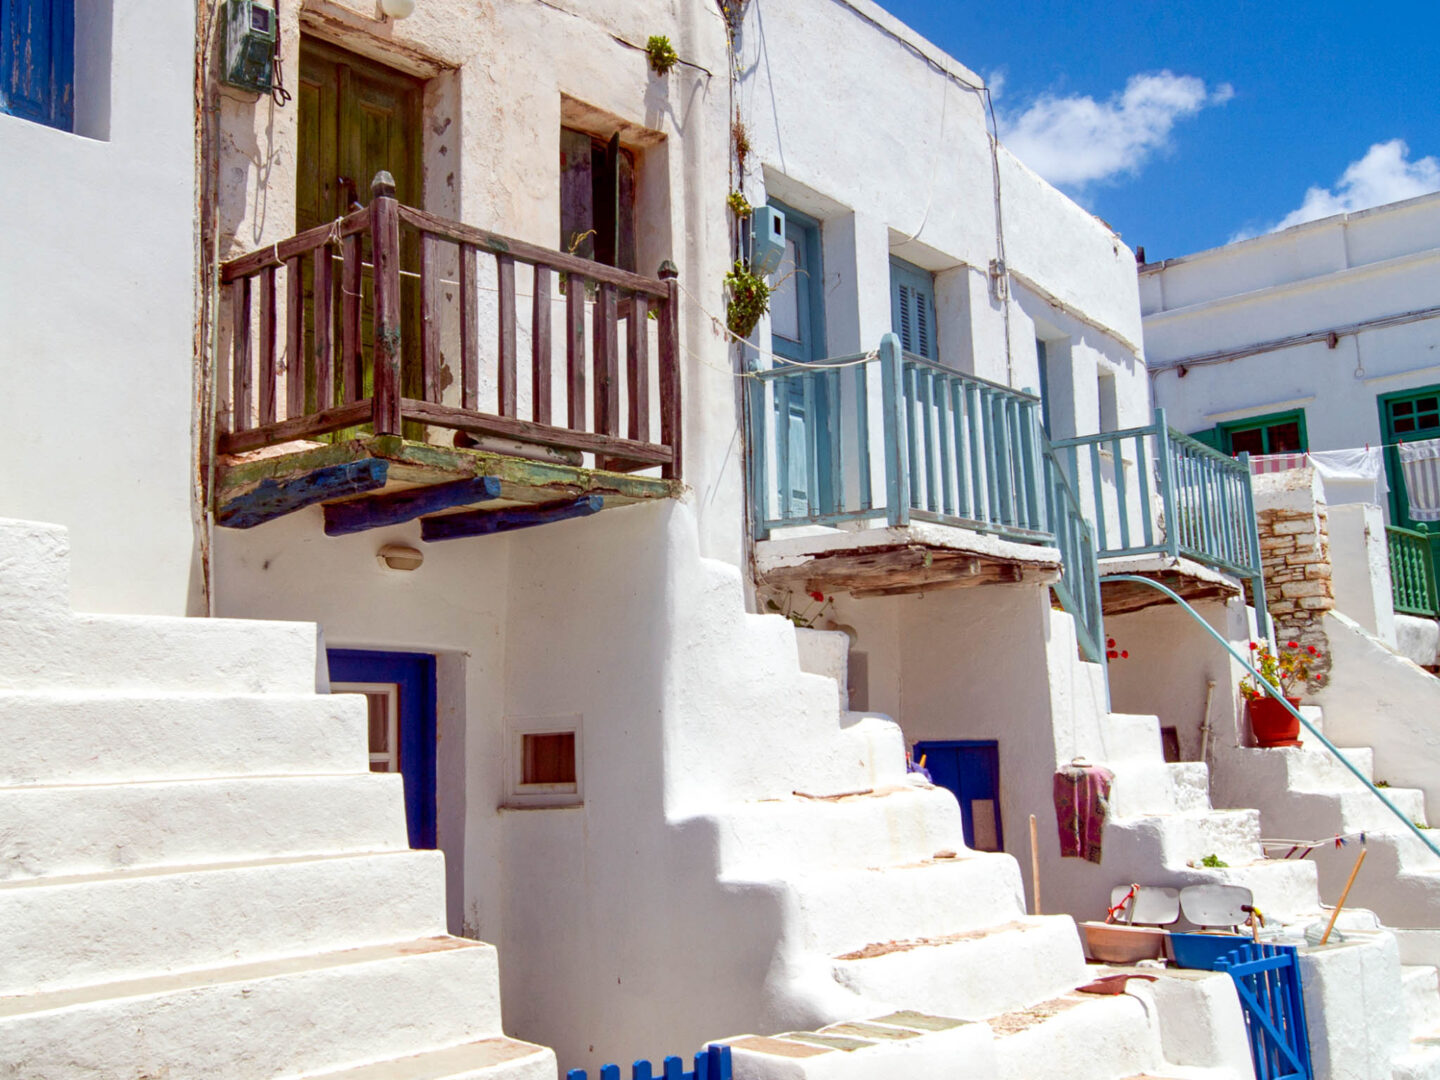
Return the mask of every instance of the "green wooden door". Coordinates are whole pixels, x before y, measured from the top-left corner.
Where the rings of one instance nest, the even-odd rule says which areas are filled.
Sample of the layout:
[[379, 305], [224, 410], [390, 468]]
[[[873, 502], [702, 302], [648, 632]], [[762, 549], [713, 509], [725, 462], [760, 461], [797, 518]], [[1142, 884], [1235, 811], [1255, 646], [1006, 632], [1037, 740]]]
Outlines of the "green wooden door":
[[[370, 201], [370, 183], [377, 172], [388, 171], [394, 178], [400, 203], [422, 208], [421, 126], [423, 82], [329, 44], [305, 38], [301, 42], [299, 86], [299, 147], [296, 200], [296, 224], [298, 231], [326, 223]], [[406, 397], [422, 397], [419, 280], [403, 272], [419, 272], [419, 247], [414, 235], [402, 230], [402, 386]], [[361, 338], [364, 355], [362, 396], [369, 396], [372, 387], [373, 287], [371, 271], [364, 271]], [[312, 286], [306, 266], [307, 327], [313, 326]], [[316, 402], [313, 371], [307, 373], [307, 402]], [[420, 438], [420, 427], [407, 424], [406, 436]], [[336, 363], [337, 394], [344, 364]], [[374, 264], [367, 241], [363, 262]], [[354, 430], [337, 433], [337, 437], [351, 437]], [[333, 278], [341, 281], [338, 263]]]

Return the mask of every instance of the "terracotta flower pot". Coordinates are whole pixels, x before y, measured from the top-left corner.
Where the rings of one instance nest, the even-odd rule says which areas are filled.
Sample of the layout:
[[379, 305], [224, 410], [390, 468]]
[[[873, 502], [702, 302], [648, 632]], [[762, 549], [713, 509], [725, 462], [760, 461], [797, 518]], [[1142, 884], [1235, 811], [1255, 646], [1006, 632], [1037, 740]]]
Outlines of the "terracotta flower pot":
[[[1268, 696], [1248, 700], [1247, 707], [1251, 728], [1258, 746], [1263, 747], [1292, 746], [1299, 745], [1300, 723], [1278, 700]], [[1301, 699], [1288, 697], [1285, 700], [1298, 709]]]

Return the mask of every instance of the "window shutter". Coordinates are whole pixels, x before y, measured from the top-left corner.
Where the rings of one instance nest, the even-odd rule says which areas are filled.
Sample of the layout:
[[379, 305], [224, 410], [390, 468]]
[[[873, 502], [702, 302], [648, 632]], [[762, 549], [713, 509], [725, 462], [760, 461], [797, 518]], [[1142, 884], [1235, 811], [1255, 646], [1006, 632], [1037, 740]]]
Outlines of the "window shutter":
[[73, 0], [0, 0], [0, 111], [67, 131], [73, 128]]
[[892, 328], [900, 339], [903, 350], [931, 360], [937, 359], [933, 275], [911, 264], [891, 258]]
[[1226, 452], [1221, 428], [1217, 426], [1197, 432], [1190, 433], [1189, 437], [1209, 447], [1222, 452]]

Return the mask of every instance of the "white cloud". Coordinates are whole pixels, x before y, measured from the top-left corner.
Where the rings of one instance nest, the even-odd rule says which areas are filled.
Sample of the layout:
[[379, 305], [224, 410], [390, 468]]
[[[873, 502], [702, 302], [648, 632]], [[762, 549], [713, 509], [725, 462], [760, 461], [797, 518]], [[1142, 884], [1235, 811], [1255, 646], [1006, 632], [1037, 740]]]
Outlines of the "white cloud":
[[1243, 230], [1231, 238], [1231, 242], [1333, 215], [1361, 210], [1440, 190], [1440, 159], [1430, 155], [1410, 162], [1408, 145], [1399, 138], [1372, 145], [1363, 157], [1349, 164], [1332, 189], [1313, 185], [1308, 189], [1300, 206], [1269, 227], [1256, 230]]
[[1178, 75], [1166, 70], [1131, 76], [1123, 91], [1100, 102], [1085, 94], [1065, 97], [1043, 95], [1019, 113], [1000, 117], [1002, 140], [1021, 160], [1054, 184], [1074, 187], [1137, 172], [1153, 154], [1168, 147], [1175, 122], [1193, 116], [1207, 106], [1225, 104], [1235, 93], [1228, 83], [1209, 89], [1199, 77]]

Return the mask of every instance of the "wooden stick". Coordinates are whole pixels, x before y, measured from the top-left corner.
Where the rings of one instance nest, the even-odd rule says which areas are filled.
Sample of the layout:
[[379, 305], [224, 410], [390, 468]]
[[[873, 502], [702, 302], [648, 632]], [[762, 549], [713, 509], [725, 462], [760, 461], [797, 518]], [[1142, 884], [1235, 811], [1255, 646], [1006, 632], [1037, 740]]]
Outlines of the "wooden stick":
[[1039, 869], [1037, 817], [1032, 813], [1029, 817], [1029, 824], [1031, 856], [1032, 890], [1032, 914], [1037, 916], [1042, 913], [1041, 904]]
[[1320, 941], [1321, 947], [1327, 943], [1340, 912], [1344, 906], [1350, 890], [1369, 851], [1363, 848], [1351, 872], [1337, 904], [1333, 911], [1325, 932]]

